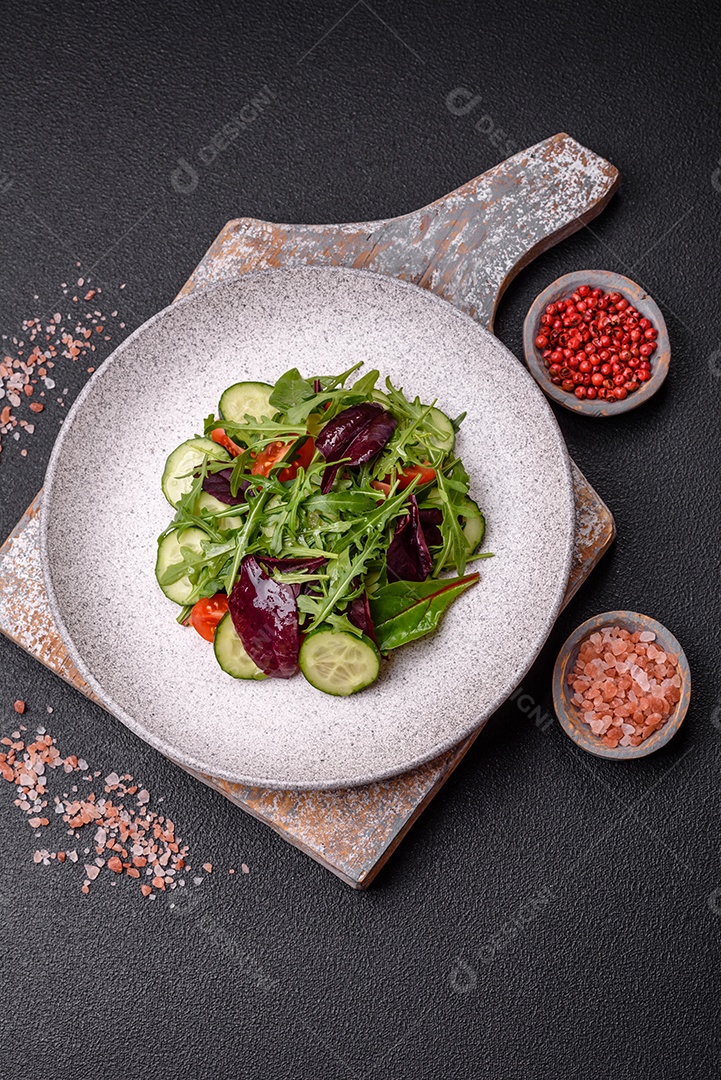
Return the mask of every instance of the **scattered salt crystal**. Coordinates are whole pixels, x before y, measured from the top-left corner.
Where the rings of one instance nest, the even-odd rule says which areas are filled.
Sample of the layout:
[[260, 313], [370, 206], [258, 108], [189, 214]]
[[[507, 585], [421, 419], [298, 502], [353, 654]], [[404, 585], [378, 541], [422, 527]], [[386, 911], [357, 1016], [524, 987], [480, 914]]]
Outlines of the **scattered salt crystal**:
[[107, 786], [114, 787], [120, 784], [120, 778], [116, 772], [112, 772], [105, 777], [105, 782]]
[[144, 788], [137, 794], [137, 802], [141, 805], [148, 804], [150, 797], [149, 792]]
[[84, 867], [86, 875], [90, 881], [95, 880], [98, 876], [100, 872], [100, 868], [94, 865], [90, 864], [84, 864]]
[[202, 877], [194, 877], [193, 880], [194, 885], [197, 886], [201, 885], [203, 880]]
[[247, 874], [251, 873], [250, 872], [249, 867], [244, 863], [242, 863], [241, 866], [242, 873]]

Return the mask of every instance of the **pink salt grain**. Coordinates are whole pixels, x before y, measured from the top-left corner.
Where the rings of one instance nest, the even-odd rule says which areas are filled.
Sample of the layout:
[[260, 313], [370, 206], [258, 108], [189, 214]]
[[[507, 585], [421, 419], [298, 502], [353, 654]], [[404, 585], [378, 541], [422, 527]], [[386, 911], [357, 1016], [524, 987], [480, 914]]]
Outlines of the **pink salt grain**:
[[571, 701], [578, 711], [578, 718], [609, 748], [637, 746], [657, 731], [667, 720], [680, 698], [681, 679], [677, 666], [678, 658], [655, 645], [656, 635], [650, 631], [630, 632], [617, 626], [607, 626], [592, 634], [581, 643], [574, 668], [566, 676], [567, 683], [574, 691]]

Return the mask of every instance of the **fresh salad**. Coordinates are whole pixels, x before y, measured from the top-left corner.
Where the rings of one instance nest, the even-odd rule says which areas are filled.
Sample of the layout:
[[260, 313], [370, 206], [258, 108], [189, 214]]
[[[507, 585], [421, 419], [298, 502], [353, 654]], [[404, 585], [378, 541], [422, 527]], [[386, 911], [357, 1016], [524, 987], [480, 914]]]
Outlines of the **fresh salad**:
[[176, 514], [158, 540], [156, 576], [164, 595], [182, 607], [177, 619], [212, 643], [220, 668], [236, 679], [290, 678], [299, 671], [314, 687], [329, 694], [346, 696], [367, 687], [379, 677], [382, 655], [434, 631], [449, 605], [479, 580], [478, 572], [466, 572], [472, 561], [489, 556], [478, 552], [486, 529], [483, 514], [469, 494], [469, 477], [453, 447], [464, 414], [452, 420], [435, 406], [410, 399], [387, 378], [381, 390], [377, 369], [359, 376], [360, 364], [338, 375], [305, 378], [294, 368], [272, 385], [245, 381], [229, 387], [220, 398], [218, 414], [207, 417], [203, 433], [184, 442], [168, 456], [161, 488]]

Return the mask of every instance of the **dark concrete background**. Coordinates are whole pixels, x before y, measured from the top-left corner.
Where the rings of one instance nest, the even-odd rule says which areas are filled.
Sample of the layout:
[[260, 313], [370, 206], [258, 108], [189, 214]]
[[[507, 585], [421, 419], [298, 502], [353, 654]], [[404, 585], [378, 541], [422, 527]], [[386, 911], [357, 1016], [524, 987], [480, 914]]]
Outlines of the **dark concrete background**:
[[[3, 1042], [1, 1077], [282, 1077], [703, 1078], [718, 1074], [719, 1050], [721, 684], [718, 677], [719, 501], [718, 417], [721, 398], [718, 256], [721, 220], [720, 13], [715, 5], [482, 5], [467, 3], [200, 5], [182, 1], [147, 6], [18, 3], [3, 6], [0, 327], [12, 335], [25, 317], [54, 310], [60, 283], [90, 269], [131, 330], [171, 300], [226, 219], [245, 214], [283, 221], [340, 221], [390, 216], [417, 208], [488, 168], [509, 153], [563, 129], [620, 167], [622, 191], [598, 220], [527, 268], [503, 299], [496, 332], [520, 356], [522, 317], [536, 294], [560, 273], [592, 266], [621, 271], [645, 285], [664, 310], [672, 340], [672, 370], [662, 393], [640, 411], [595, 423], [558, 411], [572, 455], [617, 516], [617, 544], [563, 615], [524, 686], [549, 713], [551, 663], [566, 634], [592, 613], [629, 606], [661, 620], [681, 639], [693, 670], [694, 693], [685, 727], [666, 749], [648, 759], [619, 765], [581, 755], [556, 725], [539, 729], [511, 703], [502, 709], [368, 894], [358, 894], [183, 773], [6, 641], [0, 641], [0, 714], [4, 733], [15, 728], [14, 698], [28, 700], [27, 722], [46, 724], [62, 745], [104, 770], [130, 771], [164, 800], [180, 834], [217, 867], [197, 892], [150, 904], [125, 880], [114, 889], [103, 875], [85, 898], [76, 868], [32, 864], [37, 841], [6, 784], [0, 793]], [[7, 442], [0, 458], [0, 534], [7, 534], [39, 487], [64, 408], [49, 405], [31, 438]], [[268, 85], [274, 100], [214, 161], [204, 163], [202, 147]], [[461, 85], [482, 98], [470, 114], [455, 117], [444, 102]], [[195, 191], [181, 195], [170, 182], [181, 158], [199, 174]], [[62, 379], [68, 405], [88, 375], [66, 361]], [[227, 875], [244, 860], [252, 873]]]

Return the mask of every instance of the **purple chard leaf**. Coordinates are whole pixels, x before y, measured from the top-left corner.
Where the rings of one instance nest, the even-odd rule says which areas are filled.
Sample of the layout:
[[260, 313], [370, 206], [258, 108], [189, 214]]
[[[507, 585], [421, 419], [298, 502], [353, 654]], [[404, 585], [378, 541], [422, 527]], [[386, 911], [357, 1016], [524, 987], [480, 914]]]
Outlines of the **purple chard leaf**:
[[[323, 557], [274, 557], [258, 554], [257, 558], [265, 570], [277, 570], [281, 573], [290, 573], [306, 571], [311, 575], [328, 561]], [[299, 582], [289, 584], [296, 598], [303, 589], [308, 587]]]
[[267, 575], [253, 555], [246, 555], [242, 561], [239, 578], [229, 598], [229, 609], [233, 623], [246, 651], [254, 662], [267, 676], [277, 678], [291, 678], [297, 671], [300, 642], [299, 624], [296, 596], [293, 586], [276, 581]]
[[347, 408], [326, 424], [316, 439], [316, 447], [328, 464], [321, 481], [321, 492], [325, 494], [330, 490], [341, 461], [345, 459], [347, 465], [359, 465], [368, 462], [386, 445], [397, 425], [395, 418], [379, 404], [368, 402]]
[[443, 540], [440, 527], [443, 517], [443, 511], [439, 508], [419, 509], [419, 516], [425, 540], [428, 547], [439, 547], [443, 545]]
[[371, 615], [368, 595], [364, 592], [361, 596], [355, 598], [350, 604], [347, 612], [350, 622], [360, 630], [376, 644], [376, 637]]
[[203, 480], [203, 490], [225, 504], [230, 505], [237, 505], [245, 501], [245, 490], [249, 485], [249, 481], [243, 480], [236, 496], [232, 496], [230, 482], [232, 471], [231, 467], [215, 473], [208, 473]]
[[400, 580], [417, 582], [424, 581], [432, 569], [433, 561], [429, 552], [420, 518], [416, 497], [412, 494], [409, 498], [410, 513], [396, 520], [395, 534], [388, 548], [386, 557], [387, 575], [389, 582]]

